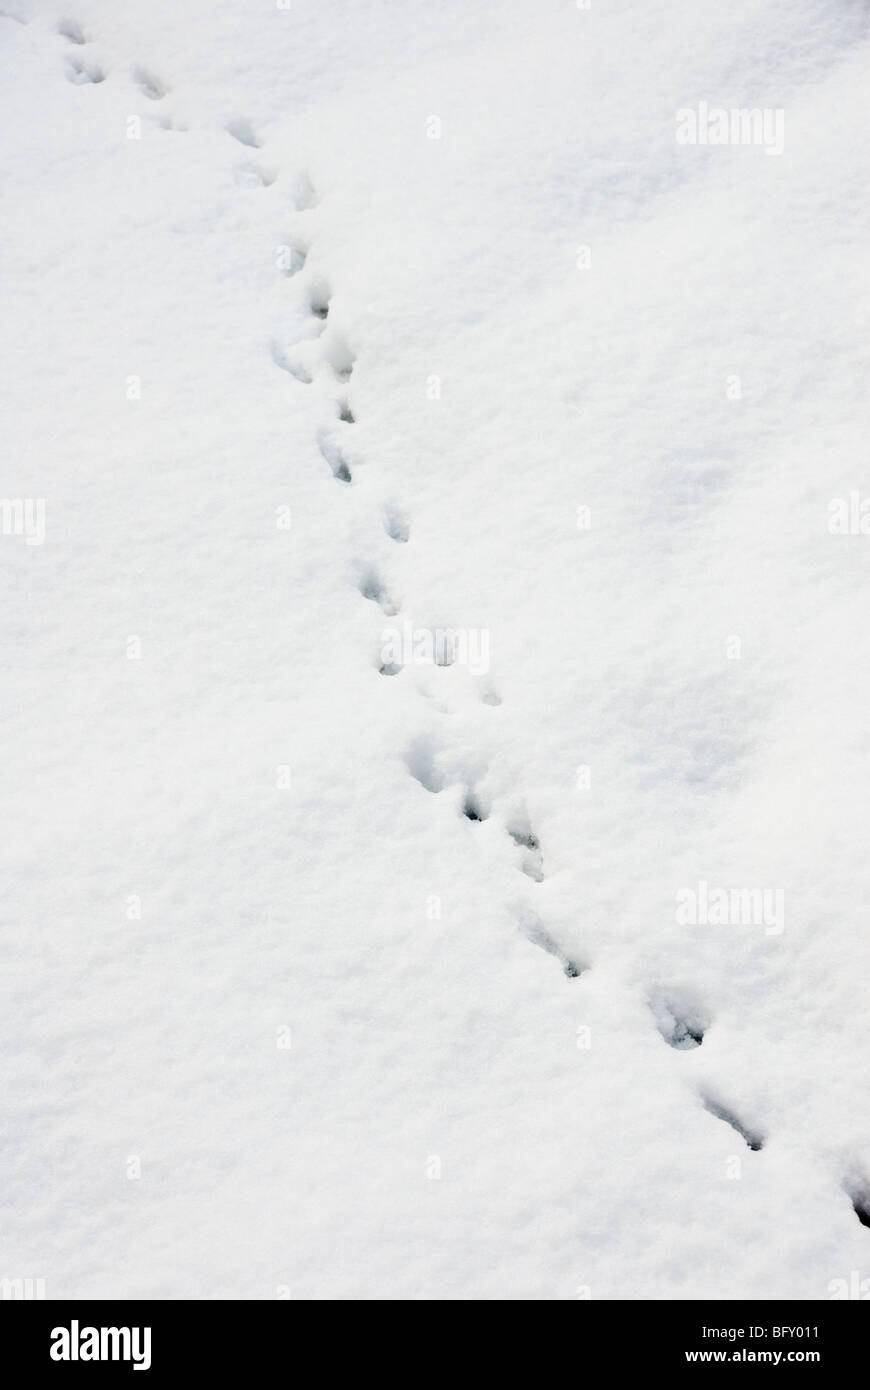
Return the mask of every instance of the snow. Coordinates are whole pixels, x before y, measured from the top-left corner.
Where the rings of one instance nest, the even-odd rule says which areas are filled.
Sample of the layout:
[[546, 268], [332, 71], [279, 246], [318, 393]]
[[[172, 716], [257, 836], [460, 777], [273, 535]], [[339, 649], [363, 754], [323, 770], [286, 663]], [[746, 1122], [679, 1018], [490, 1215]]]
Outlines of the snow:
[[[852, 1205], [870, 1201], [868, 862], [864, 844], [870, 656], [863, 637], [869, 537], [829, 529], [831, 501], [867, 495], [867, 194], [862, 137], [870, 11], [851, 0], [634, 1], [502, 0], [271, 4], [3, 0], [3, 498], [44, 500], [44, 544], [3, 518], [2, 729], [4, 910], [1, 1277], [45, 1277], [49, 1297], [440, 1299], [830, 1298], [832, 1281], [870, 1275], [870, 1237]], [[677, 112], [701, 107], [784, 112], [784, 149], [677, 142]], [[679, 922], [679, 893], [782, 894], [782, 924], [766, 915]], [[453, 665], [383, 653], [404, 632], [458, 634]]]

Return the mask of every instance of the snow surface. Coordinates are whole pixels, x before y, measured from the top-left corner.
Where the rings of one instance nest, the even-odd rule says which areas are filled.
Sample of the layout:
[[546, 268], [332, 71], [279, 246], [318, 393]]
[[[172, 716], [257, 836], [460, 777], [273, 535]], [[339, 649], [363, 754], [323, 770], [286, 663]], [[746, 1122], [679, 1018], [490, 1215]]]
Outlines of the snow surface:
[[[291, 0], [124, 0], [2, 0], [3, 498], [45, 500], [45, 536], [1, 535], [4, 941], [0, 1277], [45, 1277], [49, 1297], [444, 1299], [830, 1298], [836, 1280], [870, 1276], [870, 1234], [852, 1206], [870, 1200], [868, 781], [867, 534], [831, 534], [829, 503], [866, 488], [870, 204], [864, 154], [870, 8], [860, 0], [595, 0], [587, 10], [568, 0]], [[785, 149], [678, 144], [674, 113], [700, 105], [785, 111]], [[703, 883], [785, 904], [753, 925], [679, 922], [678, 895]], [[385, 662], [386, 631], [463, 633], [480, 660]]]

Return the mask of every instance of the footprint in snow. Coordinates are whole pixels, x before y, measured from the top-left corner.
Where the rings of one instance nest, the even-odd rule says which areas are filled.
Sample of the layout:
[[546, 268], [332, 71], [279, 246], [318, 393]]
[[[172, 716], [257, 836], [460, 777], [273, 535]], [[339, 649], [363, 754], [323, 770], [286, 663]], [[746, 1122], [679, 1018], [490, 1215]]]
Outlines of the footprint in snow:
[[860, 1189], [847, 1189], [855, 1213], [860, 1223], [870, 1229], [870, 1186], [865, 1186]]
[[317, 206], [319, 200], [308, 174], [303, 172], [296, 176], [291, 187], [291, 199], [294, 210], [299, 212], [309, 210]]
[[78, 45], [84, 45], [87, 41], [81, 25], [75, 20], [71, 18], [62, 18], [59, 22], [57, 28], [58, 33], [72, 43]]
[[518, 819], [508, 824], [507, 829], [509, 835], [515, 844], [524, 850], [521, 865], [522, 870], [525, 874], [536, 882], [542, 882], [544, 878], [543, 860], [540, 842], [525, 819]]
[[286, 372], [296, 380], [304, 384], [311, 384], [312, 377], [301, 363], [290, 357], [280, 345], [273, 341], [270, 346], [271, 355], [274, 362], [281, 370]]
[[707, 1011], [678, 991], [672, 993], [656, 992], [650, 997], [649, 1003], [659, 1032], [666, 1043], [675, 1049], [684, 1051], [693, 1050], [701, 1046], [710, 1022]]
[[274, 181], [275, 176], [265, 171], [253, 164], [248, 163], [238, 167], [233, 175], [236, 186], [245, 189], [252, 189], [270, 186]]
[[310, 288], [309, 295], [309, 307], [311, 315], [325, 322], [328, 316], [330, 304], [330, 290], [323, 282], [319, 282]]
[[395, 616], [399, 610], [380, 577], [373, 568], [365, 571], [359, 583], [359, 590], [363, 598], [378, 604], [385, 616]]
[[329, 466], [334, 476], [338, 481], [348, 484], [352, 482], [352, 474], [349, 466], [339, 446], [329, 433], [325, 431], [320, 431], [317, 442], [321, 454]]
[[488, 820], [489, 809], [484, 799], [472, 788], [468, 788], [463, 799], [462, 813], [470, 822], [482, 822]]
[[537, 914], [524, 907], [518, 910], [517, 919], [519, 929], [530, 942], [554, 957], [559, 962], [566, 977], [577, 978], [589, 968], [562, 949], [541, 922]]
[[345, 382], [350, 379], [355, 365], [355, 358], [345, 342], [341, 337], [335, 336], [325, 345], [324, 354], [336, 377], [341, 382]]
[[66, 75], [69, 81], [75, 85], [101, 84], [105, 79], [105, 74], [97, 63], [75, 56], [67, 61]]
[[851, 1203], [853, 1210], [861, 1225], [870, 1229], [870, 1182], [867, 1177], [867, 1170], [861, 1162], [853, 1159], [849, 1164], [842, 1182], [842, 1186]]
[[414, 739], [405, 756], [406, 764], [411, 775], [426, 790], [434, 794], [441, 792], [447, 783], [440, 766], [440, 748], [435, 739], [428, 735], [421, 735]]
[[168, 93], [168, 88], [159, 79], [142, 67], [137, 67], [133, 73], [134, 80], [144, 95], [150, 100], [157, 101], [163, 98]]
[[394, 541], [398, 543], [408, 543], [410, 532], [409, 523], [402, 513], [395, 507], [389, 507], [385, 513], [384, 524], [387, 535]]
[[238, 142], [248, 147], [256, 149], [261, 147], [262, 143], [258, 137], [250, 120], [244, 117], [238, 117], [228, 122], [225, 129]]
[[752, 1151], [760, 1151], [763, 1147], [765, 1140], [761, 1133], [745, 1124], [732, 1110], [707, 1094], [701, 1096], [704, 1107], [709, 1113], [725, 1123], [738, 1133]]

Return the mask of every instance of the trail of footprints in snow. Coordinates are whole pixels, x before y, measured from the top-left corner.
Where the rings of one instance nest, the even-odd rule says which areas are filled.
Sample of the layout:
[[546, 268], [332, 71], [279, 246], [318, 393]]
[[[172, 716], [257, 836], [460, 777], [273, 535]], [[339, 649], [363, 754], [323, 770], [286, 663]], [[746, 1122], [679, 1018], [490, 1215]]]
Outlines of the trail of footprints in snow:
[[[68, 57], [66, 63], [66, 74], [69, 81], [75, 85], [101, 84], [106, 78], [107, 74], [98, 62], [83, 53], [73, 52]], [[140, 90], [149, 100], [158, 101], [167, 95], [168, 89], [164, 84], [144, 67], [137, 65], [132, 72], [133, 80]], [[70, 17], [60, 19], [57, 28], [57, 33], [76, 49], [84, 49], [89, 42], [86, 32], [78, 21]]]
[[[349, 454], [333, 426], [319, 429], [316, 443], [335, 480], [346, 487], [354, 481]], [[508, 823], [507, 835], [522, 852], [520, 868], [534, 882], [542, 882], [544, 874], [540, 842], [526, 822]], [[375, 567], [367, 565], [358, 580], [361, 597], [378, 605], [385, 616], [395, 616], [400, 610]], [[322, 355], [340, 385], [350, 380], [354, 365], [354, 356], [339, 334], [332, 336]], [[271, 352], [275, 365], [305, 385], [313, 381], [311, 368], [283, 344], [272, 341]], [[67, 60], [68, 79], [78, 85], [102, 82], [106, 77], [100, 65], [77, 53]], [[321, 278], [307, 286], [308, 313], [325, 328], [330, 314], [331, 291]], [[237, 116], [226, 122], [225, 131], [247, 149], [261, 149], [262, 142], [248, 117]], [[410, 522], [398, 507], [388, 506], [383, 521], [385, 532], [396, 544], [407, 544], [410, 538]], [[280, 269], [290, 279], [306, 267], [309, 248], [295, 240], [285, 247]], [[160, 102], [169, 88], [143, 66], [133, 69], [133, 80], [147, 99]], [[299, 212], [317, 207], [317, 196], [307, 172], [297, 175], [292, 192], [293, 207]], [[521, 917], [518, 924], [532, 942], [562, 960], [561, 953], [538, 920]], [[466, 788], [461, 812], [470, 823], [487, 820], [490, 811], [473, 786]], [[90, 42], [80, 22], [68, 16], [58, 23], [58, 33], [79, 50]], [[274, 180], [257, 166], [248, 164], [236, 171], [236, 183], [243, 187], [265, 186]], [[338, 424], [346, 429], [356, 421], [346, 396], [336, 400]], [[498, 696], [490, 689], [482, 695], [483, 702], [494, 707], [501, 703]], [[391, 676], [400, 673], [401, 665], [381, 664], [380, 674]], [[571, 962], [563, 962], [566, 973], [574, 977], [581, 972]], [[449, 653], [435, 664], [451, 665]]]
[[[332, 426], [321, 426], [316, 435], [317, 448], [336, 481], [346, 486], [353, 483], [353, 472], [348, 451]], [[515, 821], [506, 826], [507, 835], [521, 851], [520, 868], [534, 882], [543, 882], [544, 872], [540, 842], [526, 821]], [[365, 566], [359, 581], [359, 590], [363, 598], [378, 605], [385, 616], [396, 616], [400, 609], [375, 566]], [[281, 343], [272, 342], [272, 360], [283, 370], [304, 384], [311, 384], [313, 371]], [[310, 316], [325, 324], [330, 315], [331, 291], [323, 278], [308, 284], [305, 294]], [[342, 384], [350, 378], [355, 360], [340, 338], [335, 338], [325, 356], [337, 381]], [[383, 521], [385, 532], [396, 544], [407, 544], [410, 538], [410, 524], [404, 512], [391, 504], [385, 511]], [[285, 247], [284, 263], [278, 267], [289, 277], [297, 275], [306, 265], [310, 248], [294, 240]], [[474, 787], [467, 787], [464, 794], [461, 813], [471, 822], [482, 822], [489, 817], [489, 808]], [[316, 195], [307, 174], [297, 179], [294, 203], [297, 211], [316, 206]], [[529, 931], [519, 922], [529, 940], [561, 959], [559, 950], [539, 922]], [[353, 425], [356, 419], [346, 397], [335, 401], [340, 425]], [[253, 132], [237, 122], [231, 132], [246, 143], [253, 143]], [[392, 676], [399, 674], [403, 667], [393, 663], [382, 663], [379, 668], [381, 675]], [[499, 698], [491, 689], [483, 694], [483, 702], [494, 707], [501, 703]], [[581, 973], [574, 963], [565, 962], [566, 973], [573, 977]], [[451, 664], [448, 656], [436, 664]]]
[[[69, 81], [77, 86], [96, 85], [106, 80], [107, 74], [102, 65], [90, 56], [78, 51], [69, 54], [66, 61], [66, 74]], [[157, 103], [169, 94], [169, 86], [143, 65], [135, 65], [131, 75], [134, 83], [148, 100]], [[241, 116], [228, 121], [225, 127], [226, 132], [246, 148], [258, 149], [262, 144], [249, 118]], [[255, 165], [247, 163], [235, 170], [235, 181], [238, 186], [252, 188], [269, 186], [274, 180], [274, 176]], [[90, 42], [84, 27], [73, 17], [64, 17], [57, 23], [57, 33], [77, 50], [84, 49]], [[184, 130], [183, 126], [175, 125], [170, 116], [164, 114], [159, 122], [162, 127], [169, 130]]]
[[[703, 1011], [665, 999], [655, 1009], [659, 1031], [666, 1044], [678, 1051], [691, 1051], [701, 1047], [709, 1023]], [[554, 958], [568, 978], [577, 978], [590, 968], [585, 962], [569, 957], [541, 921], [534, 909], [524, 906], [517, 910], [517, 927], [530, 942]], [[544, 881], [544, 862], [541, 844], [525, 817], [516, 817], [506, 822], [506, 833], [521, 853], [518, 868], [536, 884]], [[712, 1116], [730, 1127], [754, 1153], [763, 1149], [767, 1135], [739, 1117], [736, 1111], [703, 1087], [698, 1092], [702, 1107]], [[439, 772], [433, 748], [418, 740], [405, 759], [410, 773], [429, 792], [438, 793], [448, 785]], [[336, 480], [343, 485], [352, 484], [353, 476], [346, 452], [332, 427], [323, 427], [317, 434], [317, 447]], [[359, 591], [363, 598], [378, 605], [385, 615], [394, 616], [399, 610], [374, 566], [365, 566], [359, 577]], [[336, 334], [322, 353], [338, 384], [343, 385], [351, 378], [355, 359], [344, 341]], [[67, 58], [67, 78], [75, 85], [100, 84], [106, 77], [100, 64], [76, 52]], [[860, 1223], [870, 1229], [870, 1180], [853, 1177], [843, 1180], [843, 1188]], [[469, 784], [461, 797], [461, 813], [471, 824], [487, 821], [491, 809], [479, 790]], [[281, 345], [273, 342], [271, 350], [274, 364], [305, 385], [312, 383], [312, 372]], [[330, 312], [331, 293], [325, 282], [319, 279], [308, 287], [308, 306], [311, 317], [326, 325]], [[384, 531], [395, 543], [406, 544], [410, 537], [410, 524], [400, 508], [389, 506], [383, 516]], [[262, 143], [249, 119], [238, 116], [226, 124], [226, 133], [248, 149], [259, 149]], [[147, 99], [157, 102], [167, 95], [168, 88], [142, 66], [133, 70], [133, 80]], [[289, 279], [306, 267], [309, 247], [295, 240], [286, 249], [285, 263], [279, 267]], [[315, 207], [318, 200], [308, 175], [299, 175], [294, 186], [294, 206], [298, 212]], [[87, 46], [89, 38], [76, 19], [60, 19], [57, 32], [78, 50]], [[274, 180], [254, 165], [245, 165], [236, 173], [236, 182], [245, 187], [266, 186]], [[346, 397], [336, 400], [337, 420], [344, 427], [355, 424], [355, 417]], [[398, 675], [403, 667], [385, 662], [378, 668], [383, 676]], [[484, 703], [495, 707], [502, 702], [490, 687], [481, 696]], [[449, 655], [441, 664], [452, 664]]]
[[[658, 1012], [664, 1017], [658, 1028], [666, 1043], [677, 1051], [690, 1051], [701, 1047], [709, 1023], [703, 1010], [669, 1001]], [[516, 913], [518, 928], [528, 941], [555, 959], [568, 979], [578, 978], [590, 968], [586, 962], [568, 955], [549, 931], [536, 911], [524, 904]], [[544, 859], [540, 840], [525, 817], [516, 816], [505, 823], [506, 834], [520, 852], [518, 868], [536, 884], [544, 881]], [[439, 794], [451, 783], [439, 770], [435, 747], [425, 739], [418, 739], [405, 758], [410, 773], [428, 793]], [[763, 1149], [767, 1137], [707, 1089], [697, 1091], [701, 1106], [714, 1118], [729, 1126], [754, 1153]], [[323, 427], [317, 435], [318, 448], [336, 480], [346, 485], [352, 483], [352, 471], [344, 450], [331, 428]], [[399, 610], [375, 567], [366, 567], [358, 584], [363, 598], [378, 605], [384, 614], [394, 616]], [[473, 825], [488, 821], [491, 809], [486, 798], [475, 785], [466, 785], [460, 799], [460, 814]], [[325, 322], [330, 314], [330, 291], [320, 280], [307, 289], [310, 315]], [[410, 534], [409, 522], [399, 510], [390, 506], [383, 517], [386, 534], [397, 543], [407, 544]], [[850, 1192], [853, 1207], [863, 1225], [870, 1227], [870, 1184]], [[309, 249], [293, 244], [285, 274], [294, 275], [304, 268]], [[282, 350], [277, 357], [272, 349], [276, 362], [299, 380], [310, 383], [312, 375], [293, 365]], [[340, 422], [353, 425], [355, 418], [345, 398], [336, 403]], [[341, 382], [348, 380], [354, 363], [350, 356], [341, 371], [332, 360], [335, 377]], [[397, 676], [403, 667], [386, 662], [378, 668], [383, 676]], [[482, 695], [485, 704], [500, 705], [499, 697], [490, 689]], [[451, 665], [450, 653], [440, 664]]]

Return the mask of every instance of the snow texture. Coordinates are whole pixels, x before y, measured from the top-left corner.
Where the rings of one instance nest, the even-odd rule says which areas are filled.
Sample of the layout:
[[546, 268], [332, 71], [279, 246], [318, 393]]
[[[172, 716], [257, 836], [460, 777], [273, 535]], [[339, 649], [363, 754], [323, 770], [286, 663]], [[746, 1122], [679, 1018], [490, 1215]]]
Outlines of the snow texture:
[[[407, 1299], [829, 1298], [855, 1272], [870, 1279], [868, 712], [868, 213], [865, 128], [870, 8], [859, 0], [441, 0], [232, 4], [229, 0], [2, 0], [2, 697], [3, 1056], [0, 1278], [45, 1278], [48, 1297]], [[718, 109], [770, 116], [741, 140], [701, 140]]]

